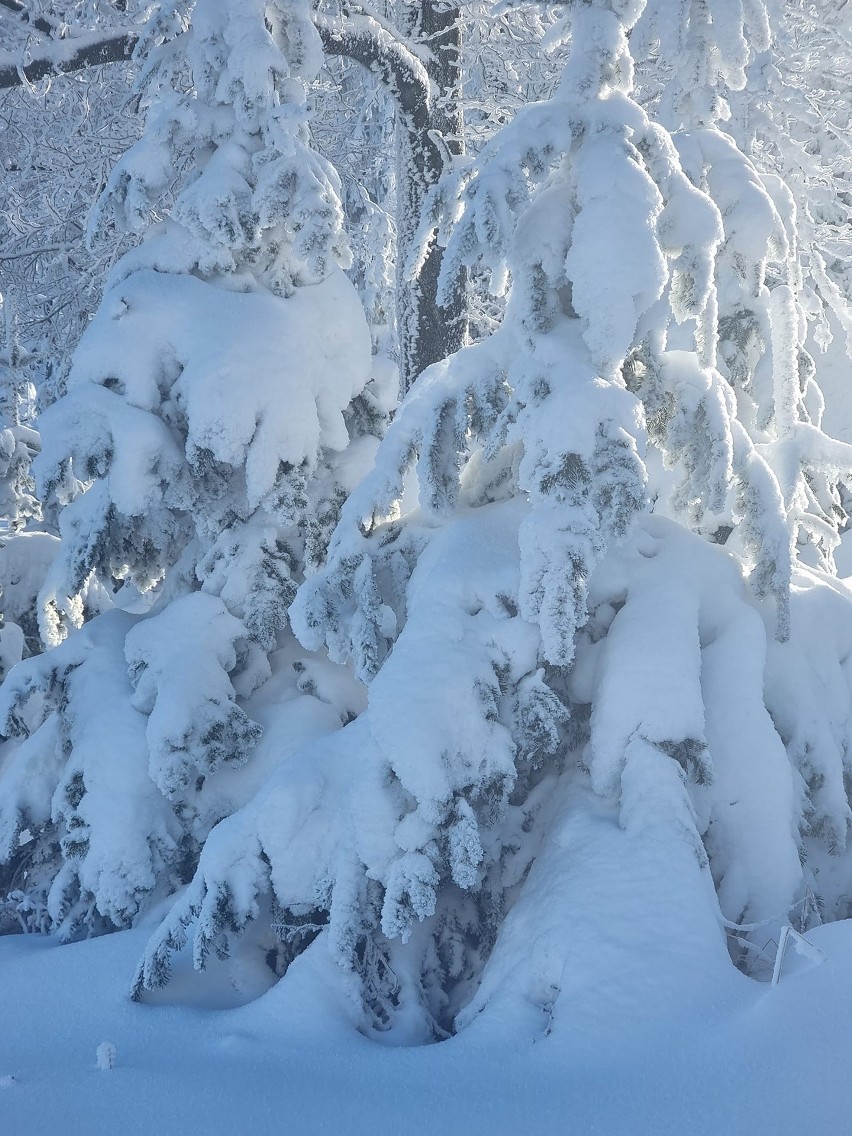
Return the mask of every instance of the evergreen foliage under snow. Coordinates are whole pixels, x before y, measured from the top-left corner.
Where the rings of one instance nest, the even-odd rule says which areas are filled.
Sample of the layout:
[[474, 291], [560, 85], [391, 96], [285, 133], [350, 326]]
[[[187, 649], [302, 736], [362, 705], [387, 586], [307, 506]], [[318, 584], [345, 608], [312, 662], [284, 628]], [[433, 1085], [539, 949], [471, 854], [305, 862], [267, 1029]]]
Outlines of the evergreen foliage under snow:
[[[99, 210], [145, 238], [119, 261], [68, 375], [67, 393], [41, 415], [40, 494], [59, 514], [60, 545], [38, 598], [45, 651], [15, 666], [0, 692], [0, 858], [14, 873], [6, 905], [22, 925], [74, 938], [150, 919], [155, 925], [133, 987], [145, 999], [189, 956], [199, 972], [224, 959], [238, 991], [257, 991], [260, 965], [288, 996], [305, 975], [336, 994], [356, 1029], [406, 1044], [446, 1038], [463, 1027], [546, 1035], [624, 996], [622, 972], [644, 959], [654, 976], [628, 1014], [688, 995], [697, 974], [770, 976], [763, 947], [769, 935], [848, 917], [851, 900], [852, 601], [833, 561], [846, 518], [852, 447], [824, 432], [819, 352], [848, 321], [845, 245], [827, 245], [832, 216], [804, 202], [814, 177], [840, 176], [830, 149], [796, 171], [778, 119], [804, 130], [804, 102], [784, 85], [774, 46], [789, 29], [763, 0], [568, 0], [546, 37], [565, 64], [549, 98], [526, 105], [464, 160], [445, 138], [446, 174], [396, 195], [425, 201], [423, 217], [404, 217], [412, 290], [441, 259], [435, 294], [449, 312], [485, 280], [503, 317], [495, 331], [425, 369], [391, 418], [387, 386], [385, 264], [350, 281], [339, 176], [309, 142], [306, 93], [323, 60], [306, 0], [190, 0], [154, 10], [136, 52], [148, 111], [146, 131], [114, 171]], [[434, 109], [436, 60], [371, 14], [355, 15], [361, 50], [372, 37], [410, 143], [417, 110]], [[317, 26], [336, 45], [337, 25], [323, 14]]]

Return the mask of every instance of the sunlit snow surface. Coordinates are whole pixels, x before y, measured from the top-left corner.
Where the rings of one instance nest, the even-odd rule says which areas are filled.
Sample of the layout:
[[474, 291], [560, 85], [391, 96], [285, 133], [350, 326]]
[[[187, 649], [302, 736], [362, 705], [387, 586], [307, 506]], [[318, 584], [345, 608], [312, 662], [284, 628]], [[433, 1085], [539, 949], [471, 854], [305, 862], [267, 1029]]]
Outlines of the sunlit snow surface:
[[[732, 971], [726, 978], [695, 975], [696, 1002], [620, 1025], [617, 981], [598, 1030], [562, 1028], [531, 1042], [525, 1021], [514, 1035], [508, 1019], [503, 1040], [478, 1036], [475, 1025], [451, 1041], [425, 1048], [385, 1048], [358, 1035], [343, 1019], [311, 970], [310, 951], [297, 962], [301, 979], [280, 984], [249, 1005], [227, 1011], [183, 1005], [136, 1005], [127, 996], [128, 982], [146, 937], [143, 929], [64, 947], [35, 936], [0, 938], [0, 1131], [5, 1136], [113, 1134], [274, 1133], [410, 1136], [421, 1134], [605, 1134], [611, 1136], [811, 1134], [841, 1136], [852, 1131], [848, 1084], [852, 1044], [852, 920], [813, 929], [808, 937], [827, 957], [817, 965], [790, 953], [779, 987], [753, 982]], [[98, 1069], [96, 1051], [104, 1041], [115, 1046], [115, 1068]], [[630, 967], [632, 989], [621, 992], [628, 1002], [636, 1000], [643, 967]], [[651, 986], [661, 981], [652, 964], [647, 971]]]

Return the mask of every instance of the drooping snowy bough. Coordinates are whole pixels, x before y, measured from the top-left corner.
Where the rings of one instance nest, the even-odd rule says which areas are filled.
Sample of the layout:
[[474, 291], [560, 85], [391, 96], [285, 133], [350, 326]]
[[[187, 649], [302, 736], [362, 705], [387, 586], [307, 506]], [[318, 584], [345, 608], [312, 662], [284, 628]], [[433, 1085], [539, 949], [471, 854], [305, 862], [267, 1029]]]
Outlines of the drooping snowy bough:
[[136, 994], [167, 981], [174, 955], [193, 937], [196, 967], [247, 942], [267, 950], [262, 925], [277, 935], [273, 963], [295, 992], [311, 973], [347, 991], [355, 1025], [411, 1042], [443, 1037], [463, 1025], [528, 1021], [531, 1032], [595, 1024], [607, 1004], [638, 1017], [696, 997], [695, 975], [741, 981], [728, 956], [759, 974], [761, 946], [782, 923], [846, 915], [852, 891], [848, 856], [851, 596], [832, 576], [832, 551], [844, 520], [837, 483], [852, 467], [851, 449], [826, 438], [798, 292], [798, 264], [788, 199], [778, 178], [765, 177], [716, 124], [715, 85], [741, 70], [745, 40], [726, 5], [692, 4], [683, 32], [700, 38], [714, 61], [688, 78], [710, 92], [672, 133], [653, 123], [632, 97], [633, 67], [627, 36], [643, 12], [643, 0], [595, 0], [564, 5], [570, 58], [553, 99], [524, 109], [458, 177], [435, 190], [423, 243], [438, 229], [446, 295], [466, 266], [489, 271], [495, 290], [510, 290], [501, 330], [421, 374], [378, 448], [375, 465], [344, 505], [325, 566], [302, 585], [290, 614], [298, 637], [368, 683], [368, 706], [355, 723], [297, 752], [249, 803], [210, 833], [194, 879], [153, 937], [137, 976]]

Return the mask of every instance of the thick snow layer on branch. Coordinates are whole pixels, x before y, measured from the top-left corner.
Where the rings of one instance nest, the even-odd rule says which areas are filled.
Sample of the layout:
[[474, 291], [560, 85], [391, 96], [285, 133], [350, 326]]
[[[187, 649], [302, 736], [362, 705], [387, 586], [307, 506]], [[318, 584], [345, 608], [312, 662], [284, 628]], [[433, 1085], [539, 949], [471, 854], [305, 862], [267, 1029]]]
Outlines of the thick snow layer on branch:
[[[170, 808], [149, 778], [144, 716], [130, 706], [131, 690], [123, 660], [123, 641], [134, 619], [121, 613], [108, 613], [54, 651], [25, 661], [3, 689], [4, 731], [30, 734], [20, 745], [11, 745], [0, 766], [3, 807], [0, 817], [0, 842], [4, 859], [14, 851], [17, 838], [24, 828], [48, 850], [52, 840], [60, 842], [63, 864], [55, 876], [46, 876], [47, 908], [55, 930], [64, 937], [130, 923], [159, 880], [169, 889], [165, 866], [175, 853], [180, 831]], [[36, 855], [28, 888], [34, 899], [38, 897], [41, 869]]]
[[[694, 787], [693, 796], [717, 881], [723, 913], [731, 920], [767, 918], [787, 910], [794, 901], [802, 880], [796, 833], [796, 794], [788, 756], [764, 704], [767, 638], [765, 625], [747, 592], [732, 559], [663, 519], [650, 519], [639, 529], [633, 549], [624, 551], [619, 585], [618, 557], [611, 557], [591, 593], [625, 603], [613, 620], [599, 659], [599, 690], [594, 704], [589, 762], [593, 782], [600, 791], [617, 795], [629, 740], [639, 736], [676, 761]], [[660, 661], [648, 667], [649, 642]]]
[[[136, 273], [112, 289], [80, 345], [67, 385], [81, 411], [71, 422], [68, 402], [59, 403], [46, 417], [41, 479], [47, 479], [72, 439], [83, 474], [98, 444], [108, 444], [96, 417], [80, 437], [85, 411], [98, 396], [106, 410], [114, 403], [128, 419], [128, 436], [115, 438], [121, 419], [112, 428], [113, 451], [107, 464], [111, 498], [120, 510], [131, 516], [145, 511], [146, 499], [140, 487], [158, 473], [166, 482], [175, 471], [162, 463], [170, 448], [164, 424], [134, 413], [134, 408], [154, 413], [166, 399], [186, 421], [186, 457], [208, 451], [216, 461], [245, 470], [248, 501], [253, 509], [273, 487], [281, 462], [314, 469], [322, 449], [343, 450], [349, 440], [342, 414], [369, 379], [369, 334], [355, 292], [339, 269], [321, 284], [299, 289], [286, 300], [262, 291], [235, 294], [194, 278], [146, 271]], [[147, 421], [153, 434], [147, 447], [140, 429]], [[91, 388], [99, 386], [122, 396], [112, 399]], [[136, 463], [122, 476], [122, 460]]]
[[138, 623], [126, 637], [125, 655], [134, 689], [132, 705], [147, 715], [146, 735], [150, 753], [150, 779], [167, 797], [186, 787], [192, 777], [212, 775], [223, 764], [241, 765], [262, 731], [235, 703], [235, 692], [228, 673], [237, 667], [237, 644], [246, 638], [246, 628], [229, 613], [220, 599], [197, 592], [173, 601], [164, 612]]

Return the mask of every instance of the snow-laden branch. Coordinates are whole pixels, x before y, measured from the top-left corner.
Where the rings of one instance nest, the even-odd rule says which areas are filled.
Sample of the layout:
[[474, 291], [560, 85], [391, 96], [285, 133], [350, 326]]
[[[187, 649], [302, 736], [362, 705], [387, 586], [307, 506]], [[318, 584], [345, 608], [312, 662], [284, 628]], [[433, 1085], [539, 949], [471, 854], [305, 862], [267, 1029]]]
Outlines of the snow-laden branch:
[[[46, 45], [24, 62], [19, 53], [6, 52], [0, 53], [0, 90], [39, 81], [53, 74], [73, 72], [92, 66], [127, 61], [131, 58], [138, 39], [138, 31], [117, 29], [109, 32], [88, 34], [83, 36], [64, 39]], [[2, 0], [2, 6], [9, 7], [12, 0]]]
[[53, 36], [56, 32], [56, 27], [46, 17], [33, 17], [26, 5], [16, 0], [0, 0], [0, 8], [4, 8], [19, 17], [22, 23], [38, 31]]
[[[360, 14], [347, 15], [344, 21], [316, 14], [315, 21], [326, 53], [351, 59], [378, 75], [393, 94], [403, 113], [425, 122], [430, 107], [430, 80], [425, 66], [412, 45], [407, 44], [374, 17]], [[92, 66], [130, 60], [140, 35], [137, 30], [117, 29], [109, 32], [88, 34], [61, 39], [42, 46], [25, 61], [15, 52], [0, 52], [0, 90], [36, 82], [52, 74], [73, 72]], [[58, 29], [41, 17], [31, 19], [25, 6], [17, 0], [0, 0], [0, 6], [20, 16], [27, 25], [46, 35], [56, 36]]]
[[413, 49], [375, 18], [365, 15], [347, 15], [345, 20], [329, 18], [315, 13], [314, 20], [326, 53], [351, 59], [378, 75], [392, 93], [403, 113], [426, 122], [430, 107], [430, 80], [425, 66]]

